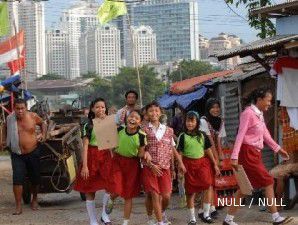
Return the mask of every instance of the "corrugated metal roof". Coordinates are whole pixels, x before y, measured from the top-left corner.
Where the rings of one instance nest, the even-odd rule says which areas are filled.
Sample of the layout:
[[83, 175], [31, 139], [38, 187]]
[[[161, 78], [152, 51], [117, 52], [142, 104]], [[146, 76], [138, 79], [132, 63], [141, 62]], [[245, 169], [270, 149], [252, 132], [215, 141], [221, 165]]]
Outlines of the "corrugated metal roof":
[[261, 14], [262, 16], [275, 17], [282, 17], [290, 15], [297, 15], [298, 5], [298, 0], [293, 0], [291, 1], [283, 2], [283, 3], [266, 6], [255, 9], [250, 11], [250, 15], [253, 16], [257, 16]]
[[283, 47], [283, 45], [292, 41], [298, 40], [298, 34], [294, 34], [290, 35], [276, 35], [276, 36], [263, 39], [259, 40], [246, 44], [227, 50], [216, 52], [217, 53], [211, 55], [211, 57], [215, 57], [219, 60], [223, 60], [229, 58], [239, 55], [242, 57], [248, 56], [252, 54], [253, 53], [257, 54], [258, 53], [264, 53], [269, 51], [270, 50], [278, 49], [282, 47]]
[[181, 81], [173, 83], [170, 88], [170, 92], [173, 94], [181, 94], [191, 92], [195, 90], [198, 86], [211, 80], [218, 77], [223, 77], [230, 76], [237, 73], [238, 74], [243, 72], [240, 70], [224, 70], [226, 71], [222, 71], [200, 76], [195, 77]]
[[69, 80], [62, 80], [64, 79], [58, 80], [37, 80], [29, 82], [28, 83], [28, 89], [31, 90], [53, 89], [61, 88], [72, 88], [85, 86], [93, 82], [94, 78], [91, 78], [87, 79]]
[[224, 77], [220, 77], [213, 79], [212, 80], [213, 83], [229, 82], [241, 80], [245, 80], [247, 78], [258, 74], [265, 73], [266, 71], [266, 69], [264, 67], [260, 66], [251, 66], [249, 70], [243, 71], [243, 73], [236, 73], [230, 76]]

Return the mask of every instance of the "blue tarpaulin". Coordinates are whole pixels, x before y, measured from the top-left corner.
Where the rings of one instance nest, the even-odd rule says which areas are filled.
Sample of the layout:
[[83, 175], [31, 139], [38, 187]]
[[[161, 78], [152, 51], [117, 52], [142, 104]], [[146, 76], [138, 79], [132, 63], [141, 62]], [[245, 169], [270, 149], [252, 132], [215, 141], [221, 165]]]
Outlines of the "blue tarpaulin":
[[158, 99], [158, 101], [161, 106], [162, 107], [166, 109], [173, 108], [175, 105], [176, 104], [183, 108], [183, 109], [187, 109], [194, 101], [197, 101], [204, 97], [207, 91], [207, 88], [203, 86], [202, 85], [199, 89], [193, 92], [181, 95], [171, 95], [167, 93], [162, 96], [162, 97]]

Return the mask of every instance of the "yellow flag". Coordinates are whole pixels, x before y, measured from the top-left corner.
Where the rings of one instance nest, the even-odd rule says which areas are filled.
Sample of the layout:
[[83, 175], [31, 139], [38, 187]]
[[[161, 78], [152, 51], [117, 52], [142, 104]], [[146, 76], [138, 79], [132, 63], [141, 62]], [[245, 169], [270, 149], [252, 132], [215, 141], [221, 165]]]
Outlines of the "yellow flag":
[[0, 2], [0, 36], [4, 36], [4, 35], [8, 34], [9, 28], [9, 18], [7, 2]]
[[119, 16], [127, 14], [127, 12], [126, 3], [113, 0], [105, 0], [103, 4], [99, 8], [97, 16], [101, 24], [105, 24]]

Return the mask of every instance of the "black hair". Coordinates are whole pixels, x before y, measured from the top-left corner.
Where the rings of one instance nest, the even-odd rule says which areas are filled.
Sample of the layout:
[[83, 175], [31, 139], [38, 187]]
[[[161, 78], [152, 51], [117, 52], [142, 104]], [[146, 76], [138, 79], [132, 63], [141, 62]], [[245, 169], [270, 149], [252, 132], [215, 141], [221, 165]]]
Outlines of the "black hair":
[[189, 133], [189, 131], [187, 129], [186, 123], [187, 119], [195, 119], [197, 123], [195, 128], [194, 131], [192, 131], [191, 135], [193, 135], [197, 136], [198, 141], [200, 141], [202, 137], [202, 133], [199, 129], [200, 123], [200, 118], [198, 113], [194, 111], [189, 111], [186, 115], [186, 117], [184, 123], [184, 129], [185, 133]]
[[161, 111], [162, 109], [162, 108], [158, 102], [156, 101], [152, 101], [151, 103], [147, 104], [145, 108], [147, 112], [149, 108], [154, 107], [158, 107]]
[[27, 106], [27, 104], [26, 100], [21, 98], [18, 98], [14, 100], [14, 106], [16, 106], [16, 104], [25, 104], [23, 105]]
[[247, 98], [244, 99], [245, 104], [246, 106], [250, 104], [256, 104], [258, 99], [261, 98], [261, 99], [265, 98], [267, 94], [269, 94], [273, 95], [272, 91], [270, 87], [261, 87], [259, 88], [258, 88], [254, 90], [249, 94]]
[[[140, 116], [142, 122], [143, 118], [143, 116], [141, 110], [135, 109], [131, 111], [130, 112], [128, 116], [132, 113], [135, 112]], [[127, 118], [126, 117], [126, 119], [127, 119]]]
[[138, 100], [138, 93], [134, 90], [130, 90], [126, 92], [125, 94], [125, 98], [126, 100], [129, 94], [134, 94], [137, 100]]
[[108, 109], [106, 101], [102, 98], [97, 98], [91, 102], [89, 109], [88, 117], [88, 121], [86, 131], [86, 135], [90, 141], [91, 137], [91, 136], [93, 128], [93, 119], [95, 118], [95, 114], [92, 110], [93, 108], [96, 104], [96, 103], [100, 102], [104, 102], [106, 109], [105, 114], [108, 115]]
[[220, 129], [222, 124], [222, 118], [218, 116], [215, 116], [211, 115], [210, 111], [213, 107], [215, 105], [219, 105], [217, 106], [221, 107], [220, 102], [218, 99], [214, 98], [209, 98], [206, 103], [205, 114], [205, 118], [210, 124], [214, 130], [219, 132]]

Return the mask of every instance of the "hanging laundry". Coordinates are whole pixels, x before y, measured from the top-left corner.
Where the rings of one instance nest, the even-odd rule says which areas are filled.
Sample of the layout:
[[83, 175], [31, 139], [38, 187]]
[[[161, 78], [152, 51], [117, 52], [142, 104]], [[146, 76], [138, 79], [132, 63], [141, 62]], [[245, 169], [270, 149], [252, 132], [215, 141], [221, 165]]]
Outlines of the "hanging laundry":
[[271, 74], [277, 74], [277, 98], [280, 102], [280, 106], [286, 107], [290, 121], [290, 126], [296, 130], [298, 130], [298, 94], [297, 90], [298, 84], [298, 59], [290, 57], [281, 57], [276, 60], [271, 71]]

